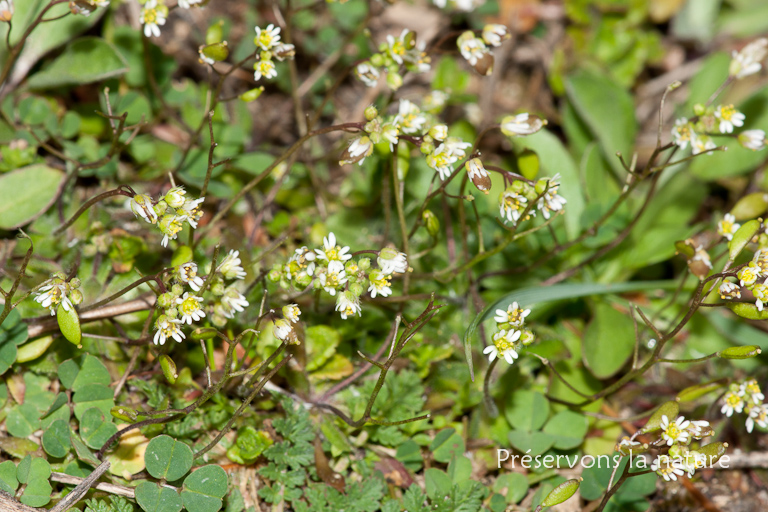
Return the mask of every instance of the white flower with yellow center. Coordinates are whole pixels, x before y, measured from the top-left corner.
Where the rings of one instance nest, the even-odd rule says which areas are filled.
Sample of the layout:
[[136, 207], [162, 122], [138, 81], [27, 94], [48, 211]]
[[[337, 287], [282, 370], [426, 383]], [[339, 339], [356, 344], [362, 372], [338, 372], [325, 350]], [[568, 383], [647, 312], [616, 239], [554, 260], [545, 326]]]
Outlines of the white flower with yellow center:
[[189, 9], [194, 5], [195, 5], [199, 4], [203, 2], [203, 0], [178, 0], [178, 7], [184, 9]]
[[741, 297], [740, 288], [737, 284], [729, 282], [724, 282], [719, 288], [719, 292], [721, 299], [737, 299]]
[[741, 385], [742, 396], [746, 396], [751, 399], [754, 404], [758, 404], [762, 402], [765, 398], [765, 396], [762, 392], [756, 380], [755, 379], [751, 379]]
[[221, 273], [226, 279], [244, 279], [247, 274], [246, 273], [241, 265], [241, 260], [239, 257], [239, 251], [231, 250], [228, 254], [217, 268], [217, 272]]
[[301, 315], [301, 311], [297, 304], [291, 304], [283, 307], [282, 310], [283, 316], [288, 320], [293, 323], [298, 323], [300, 315]]
[[689, 433], [686, 429], [690, 426], [690, 421], [685, 420], [682, 416], [678, 417], [674, 422], [670, 422], [669, 418], [665, 415], [662, 415], [660, 424], [662, 431], [662, 439], [665, 440], [667, 445], [670, 446], [676, 443], [680, 443], [684, 444], [688, 442], [689, 438]]
[[185, 215], [188, 223], [194, 228], [198, 228], [198, 221], [203, 217], [203, 212], [199, 205], [203, 202], [205, 198], [200, 198], [198, 199], [186, 199], [182, 205], [178, 209], [181, 214]]
[[750, 434], [753, 430], [755, 423], [762, 428], [768, 428], [768, 404], [759, 404], [761, 405], [750, 406], [748, 407], [749, 411], [749, 415], [746, 421], [746, 429]]
[[185, 292], [183, 296], [176, 299], [176, 302], [179, 306], [179, 310], [182, 316], [181, 318], [181, 322], [190, 325], [194, 322], [196, 322], [206, 316], [202, 308], [202, 297], [198, 297]]
[[286, 277], [289, 279], [295, 279], [300, 273], [305, 273], [309, 276], [314, 275], [316, 254], [305, 246], [303, 246], [295, 250], [288, 263], [285, 267], [286, 269]]
[[762, 311], [764, 306], [764, 302], [768, 297], [768, 284], [765, 282], [761, 283], [756, 283], [753, 285], [752, 292], [755, 298], [755, 304], [758, 310], [758, 311]]
[[444, 142], [448, 152], [452, 155], [460, 159], [466, 157], [466, 152], [465, 150], [472, 147], [471, 143], [463, 141], [463, 140], [457, 137], [448, 137]]
[[273, 334], [275, 338], [281, 341], [286, 341], [290, 342], [295, 340], [296, 336], [292, 326], [290, 322], [286, 320], [282, 319], [277, 319], [274, 323], [273, 330]]
[[436, 170], [443, 181], [450, 176], [453, 170], [451, 165], [457, 162], [459, 158], [453, 154], [445, 143], [442, 143], [431, 153], [426, 157], [426, 162], [428, 166]]
[[560, 173], [549, 179], [540, 180], [540, 182], [546, 182], [548, 183], [545, 194], [538, 200], [537, 205], [538, 210], [541, 211], [545, 219], [550, 219], [550, 212], [553, 212], [562, 210], [566, 202], [565, 198], [557, 194], [560, 184]]
[[245, 308], [249, 306], [249, 303], [243, 295], [232, 285], [226, 289], [224, 294], [220, 300], [222, 305], [225, 309], [224, 316], [228, 318], [234, 318], [234, 312], [243, 312]]
[[277, 76], [277, 72], [273, 61], [269, 59], [262, 59], [254, 63], [254, 80], [258, 81], [263, 77], [267, 79], [273, 78]]
[[447, 125], [443, 124], [436, 124], [431, 127], [428, 133], [432, 138], [441, 141], [445, 140], [448, 136], [448, 129]]
[[727, 417], [731, 417], [734, 412], [738, 413], [742, 412], [745, 404], [743, 399], [737, 391], [730, 390], [723, 398], [723, 405], [721, 409], [721, 413], [726, 415]]
[[347, 246], [342, 247], [338, 245], [334, 232], [330, 232], [323, 240], [323, 249], [315, 249], [318, 258], [325, 261], [330, 262], [336, 261], [340, 262], [344, 262], [352, 258], [352, 254], [347, 254], [350, 248]]
[[753, 129], [751, 130], [745, 130], [738, 135], [738, 140], [742, 147], [755, 151], [763, 149], [766, 145], [766, 136], [765, 131], [758, 129]]
[[466, 161], [465, 167], [468, 173], [470, 179], [474, 180], [475, 179], [489, 176], [488, 171], [484, 167], [482, 161], [478, 158], [474, 158]]
[[175, 319], [168, 319], [164, 314], [158, 318], [155, 325], [156, 331], [154, 335], [153, 341], [155, 345], [164, 345], [167, 339], [173, 339], [178, 342], [180, 342], [185, 339], [185, 334], [178, 328], [182, 321]]
[[359, 298], [354, 293], [347, 291], [339, 294], [336, 305], [335, 310], [339, 312], [342, 319], [346, 320], [347, 318], [356, 314], [359, 316], [361, 315], [361, 308]]
[[395, 249], [387, 247], [380, 251], [377, 259], [377, 263], [382, 273], [388, 275], [395, 273], [403, 273], [407, 272], [409, 267], [406, 254]]
[[357, 163], [361, 166], [366, 158], [371, 155], [374, 149], [373, 144], [368, 136], [360, 136], [352, 141], [345, 151], [340, 160], [340, 165], [343, 165]]
[[49, 280], [49, 284], [40, 287], [34, 300], [40, 304], [44, 308], [48, 308], [52, 316], [56, 314], [59, 304], [65, 311], [69, 311], [74, 307], [67, 296], [69, 291], [69, 287], [67, 283], [59, 279]]
[[737, 223], [734, 215], [728, 213], [724, 215], [723, 220], [719, 221], [717, 229], [719, 234], [725, 238], [730, 241], [735, 233], [741, 226], [741, 225]]
[[152, 204], [152, 200], [150, 196], [142, 194], [137, 194], [129, 201], [129, 205], [132, 211], [137, 218], [141, 218], [145, 221], [153, 224], [157, 223], [157, 215]]
[[768, 54], [768, 39], [764, 38], [760, 38], [748, 44], [738, 52], [734, 51], [732, 55], [732, 60], [730, 64], [729, 71], [730, 76], [740, 79], [759, 72], [762, 68], [762, 62]]
[[408, 29], [404, 29], [400, 36], [396, 38], [391, 35], [387, 35], [386, 40], [387, 46], [386, 50], [392, 59], [399, 64], [403, 64], [403, 60], [407, 53], [406, 37], [410, 31]]
[[187, 284], [195, 291], [199, 291], [202, 287], [204, 283], [203, 279], [198, 274], [198, 268], [196, 263], [192, 262], [188, 262], [179, 266], [177, 273], [177, 277], [182, 283]]
[[281, 30], [279, 27], [275, 27], [274, 24], [270, 24], [264, 29], [255, 26], [256, 36], [254, 39], [254, 44], [255, 44], [264, 51], [268, 51], [274, 47], [277, 46], [281, 39], [280, 34]]
[[722, 133], [732, 133], [735, 127], [739, 127], [743, 126], [745, 118], [744, 114], [738, 111], [731, 105], [719, 105], [715, 110], [714, 115], [719, 121], [719, 131]]
[[358, 64], [355, 70], [356, 76], [368, 87], [374, 87], [377, 85], [380, 78], [380, 73], [377, 68], [367, 61], [362, 63]]
[[183, 206], [186, 200], [186, 192], [183, 186], [177, 186], [172, 188], [168, 191], [164, 197], [165, 202], [171, 207], [175, 209]]
[[503, 40], [508, 38], [509, 36], [506, 26], [499, 24], [488, 24], [484, 26], [482, 33], [482, 37], [486, 44], [495, 47], [501, 46]]
[[737, 272], [737, 276], [740, 281], [740, 285], [743, 287], [749, 287], [753, 285], [761, 274], [762, 270], [754, 261], [750, 261], [748, 266], [744, 267]]
[[369, 275], [370, 285], [368, 289], [373, 299], [378, 295], [386, 297], [392, 294], [391, 286], [391, 276], [377, 270], [373, 270]]
[[514, 116], [510, 115], [503, 118], [500, 124], [500, 128], [503, 133], [508, 136], [524, 136], [533, 134], [539, 131], [546, 125], [546, 121], [536, 116], [526, 113], [522, 113]]
[[324, 290], [332, 296], [336, 295], [337, 290], [347, 282], [347, 279], [343, 263], [337, 260], [331, 260], [325, 272], [320, 275], [320, 282]]
[[670, 460], [669, 456], [665, 455], [661, 455], [655, 459], [651, 466], [651, 470], [655, 472], [666, 481], [676, 481], [678, 476], [682, 476], [685, 474], [685, 470], [681, 461], [675, 460]]
[[501, 193], [499, 200], [500, 214], [505, 223], [512, 223], [514, 226], [519, 220], [527, 206], [527, 197], [508, 189]]
[[168, 214], [163, 216], [158, 225], [161, 231], [164, 235], [160, 245], [167, 248], [169, 240], [173, 240], [177, 238], [178, 233], [182, 230], [184, 221], [186, 220], [186, 216]]
[[445, 106], [449, 98], [449, 95], [443, 91], [439, 90], [433, 90], [423, 99], [422, 104], [423, 110], [433, 113], [439, 113]]
[[420, 109], [413, 103], [408, 100], [404, 99], [399, 102], [398, 113], [395, 118], [394, 122], [399, 125], [401, 131], [406, 134], [414, 134], [420, 132], [428, 120], [425, 115], [421, 113]]
[[500, 324], [509, 323], [512, 327], [519, 328], [524, 325], [525, 319], [530, 313], [531, 309], [524, 309], [519, 306], [518, 302], [514, 302], [508, 306], [507, 310], [497, 309], [496, 312], [495, 321]]
[[691, 436], [695, 438], [702, 438], [706, 434], [711, 431], [710, 424], [708, 421], [702, 420], [691, 420], [689, 425], [688, 430]]
[[506, 362], [511, 365], [519, 356], [515, 349], [517, 340], [519, 339], [522, 333], [518, 330], [502, 330], [493, 335], [493, 344], [485, 348], [483, 353], [489, 356], [489, 362], [493, 362], [498, 357], [503, 357]]
[[477, 38], [472, 31], [465, 31], [457, 40], [457, 45], [463, 58], [471, 65], [474, 66], [488, 54], [489, 50], [482, 38]]
[[144, 33], [145, 37], [158, 37], [161, 35], [160, 26], [163, 26], [166, 22], [168, 11], [167, 7], [161, 3], [159, 5], [157, 0], [147, 0], [142, 9], [140, 15], [140, 21], [144, 26]]
[[711, 155], [711, 150], [713, 150], [717, 147], [716, 145], [710, 136], [701, 134], [693, 134], [691, 139], [692, 149], [692, 153], [695, 155], [707, 152]]
[[681, 149], [685, 149], [691, 141], [694, 135], [693, 129], [691, 123], [689, 123], [687, 118], [683, 117], [676, 120], [674, 126], [671, 131], [673, 139], [673, 143], [680, 147]]

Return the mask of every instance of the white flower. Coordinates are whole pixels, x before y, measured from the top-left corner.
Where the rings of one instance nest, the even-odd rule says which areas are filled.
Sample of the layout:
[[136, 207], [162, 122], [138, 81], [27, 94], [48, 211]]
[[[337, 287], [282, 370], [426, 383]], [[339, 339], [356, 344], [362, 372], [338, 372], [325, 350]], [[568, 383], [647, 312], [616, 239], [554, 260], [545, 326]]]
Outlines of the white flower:
[[192, 5], [200, 4], [204, 0], [178, 0], [178, 7], [182, 8], [183, 9], [190, 9]]
[[723, 282], [723, 284], [719, 287], [719, 291], [721, 299], [737, 299], [741, 297], [740, 288], [737, 284], [729, 282]]
[[392, 294], [391, 286], [391, 276], [382, 272], [374, 269], [369, 275], [370, 285], [368, 290], [371, 294], [371, 297], [374, 298], [378, 295], [386, 297]]
[[175, 215], [167, 214], [159, 221], [158, 225], [164, 236], [160, 244], [164, 247], [167, 247], [169, 240], [176, 239], [178, 234], [183, 227], [183, 221], [186, 220], [186, 216]]
[[293, 323], [298, 323], [300, 315], [301, 315], [301, 311], [297, 304], [291, 304], [283, 307], [282, 310], [283, 316], [288, 320]]
[[488, 45], [496, 47], [501, 46], [502, 40], [508, 38], [508, 32], [506, 26], [498, 24], [488, 24], [484, 26], [482, 33], [482, 38]]
[[140, 20], [144, 27], [144, 34], [147, 38], [153, 36], [157, 37], [161, 36], [160, 27], [166, 23], [168, 8], [161, 4], [159, 6], [157, 0], [147, 0], [142, 9], [140, 15]]
[[524, 325], [525, 319], [530, 313], [531, 309], [523, 309], [519, 307], [518, 302], [514, 302], [510, 305], [509, 305], [507, 310], [497, 309], [496, 312], [495, 321], [500, 324], [507, 323], [516, 328], [520, 328]]
[[277, 76], [277, 72], [273, 61], [269, 59], [261, 59], [254, 64], [254, 80], [259, 81], [263, 76], [267, 79], [273, 78]]
[[482, 38], [477, 38], [472, 31], [465, 31], [457, 40], [457, 45], [463, 58], [471, 65], [474, 66], [488, 54], [489, 50]]
[[137, 194], [129, 201], [129, 205], [132, 211], [137, 218], [141, 218], [145, 221], [153, 224], [157, 223], [157, 215], [152, 204], [152, 199], [147, 195]]
[[386, 123], [381, 126], [381, 137], [390, 143], [390, 151], [394, 151], [394, 145], [398, 144], [399, 126], [394, 122], [389, 122], [391, 123]]
[[666, 444], [670, 446], [675, 443], [687, 443], [689, 435], [689, 433], [686, 429], [690, 426], [691, 422], [686, 420], [681, 416], [677, 418], [674, 422], [670, 422], [668, 417], [666, 415], [662, 415], [660, 425], [662, 429], [662, 439], [666, 440]]
[[752, 292], [756, 300], [755, 303], [758, 311], [762, 311], [764, 306], [764, 302], [768, 297], [768, 285], [765, 281], [762, 283], [757, 283], [753, 285]]
[[718, 224], [717, 229], [719, 234], [725, 238], [730, 241], [735, 233], [742, 226], [734, 221], [736, 221], [734, 214], [726, 213], [724, 217]]
[[393, 60], [399, 64], [403, 64], [407, 52], [406, 39], [410, 31], [408, 29], [404, 29], [400, 36], [397, 38], [391, 35], [387, 35], [386, 39], [387, 45], [387, 52]]
[[155, 345], [164, 345], [167, 339], [171, 338], [180, 343], [185, 338], [185, 334], [178, 328], [182, 321], [175, 319], [168, 319], [164, 314], [158, 318], [155, 324], [156, 330], [153, 340]]
[[673, 139], [673, 143], [680, 147], [682, 149], [686, 149], [689, 143], [695, 135], [691, 123], [689, 123], [687, 118], [683, 117], [676, 120], [671, 132]]
[[186, 192], [183, 186], [177, 186], [172, 188], [168, 191], [164, 197], [165, 202], [172, 208], [179, 208], [183, 206], [186, 200]]
[[203, 212], [199, 205], [203, 202], [205, 198], [199, 198], [197, 199], [186, 199], [182, 205], [178, 208], [178, 212], [184, 215], [188, 223], [194, 228], [198, 228], [198, 221], [203, 217]]
[[434, 139], [444, 141], [448, 136], [448, 129], [447, 125], [443, 124], [436, 124], [430, 128], [428, 134]]
[[468, 173], [469, 178], [473, 180], [479, 178], [487, 177], [490, 175], [484, 167], [482, 161], [478, 158], [474, 158], [466, 161], [465, 167]]
[[426, 164], [437, 171], [441, 179], [444, 180], [450, 176], [453, 170], [451, 165], [458, 161], [459, 157], [452, 153], [449, 147], [446, 143], [441, 143], [435, 150], [426, 157]]
[[427, 121], [426, 117], [415, 104], [406, 99], [402, 99], [399, 104], [398, 113], [393, 121], [399, 125], [401, 131], [406, 134], [413, 134], [417, 133], [421, 130]]
[[500, 215], [504, 220], [505, 224], [510, 222], [514, 225], [518, 222], [527, 205], [527, 199], [523, 195], [508, 189], [501, 193], [499, 200], [500, 210]]
[[14, 13], [14, 9], [13, 0], [2, 0], [0, 3], [0, 22], [8, 22], [11, 20]]
[[380, 77], [380, 73], [377, 68], [368, 62], [365, 62], [358, 64], [355, 71], [358, 78], [368, 87], [375, 87], [378, 83]]
[[377, 263], [382, 273], [388, 275], [395, 273], [404, 273], [408, 271], [408, 266], [407, 255], [404, 253], [391, 248], [385, 248], [380, 251], [377, 259]]
[[740, 281], [740, 285], [743, 287], [749, 287], [753, 285], [762, 274], [762, 270], [755, 261], [750, 261], [748, 266], [744, 267], [737, 272], [737, 277]]
[[342, 319], [346, 319], [350, 316], [354, 316], [356, 313], [359, 317], [361, 314], [361, 308], [359, 298], [353, 293], [347, 290], [346, 292], [340, 293], [338, 297], [335, 310], [339, 312]]
[[228, 318], [234, 318], [234, 312], [243, 312], [245, 307], [248, 307], [249, 303], [239, 291], [232, 286], [231, 286], [226, 289], [224, 294], [221, 298], [221, 304], [225, 309], [224, 316]]
[[752, 379], [746, 382], [741, 385], [741, 390], [742, 396], [750, 395], [749, 396], [754, 404], [759, 404], [765, 399], [765, 395], [762, 393], [760, 388], [756, 380]]
[[185, 292], [183, 296], [176, 299], [176, 302], [179, 306], [179, 310], [182, 315], [181, 322], [191, 325], [193, 321], [196, 322], [206, 316], [202, 308], [202, 297], [198, 297]]
[[226, 279], [244, 279], [247, 274], [246, 273], [241, 265], [241, 261], [239, 257], [239, 251], [234, 250], [230, 250], [229, 254], [228, 254], [217, 268], [217, 272], [221, 273]]
[[[70, 0], [69, 5], [70, 11], [75, 15], [81, 15], [87, 17], [98, 7], [104, 7], [109, 4], [109, 0]], [[3, 2], [0, 2], [1, 6]], [[0, 19], [2, 19], [1, 15]]]
[[738, 413], [742, 412], [745, 404], [741, 396], [735, 391], [729, 391], [723, 398], [723, 402], [724, 404], [721, 409], [721, 413], [726, 415], [728, 417], [732, 416], [734, 412]]
[[[709, 431], [708, 427], [710, 426], [710, 422], [703, 420], [691, 420], [688, 429], [692, 436], [697, 438], [701, 438], [703, 434]], [[707, 430], [704, 429], [707, 428]]]
[[710, 136], [701, 134], [693, 134], [691, 140], [692, 148], [692, 152], [694, 155], [709, 151], [710, 152], [717, 147], [716, 145]]
[[69, 291], [69, 287], [66, 282], [59, 279], [53, 279], [48, 281], [49, 283], [39, 289], [34, 300], [40, 304], [44, 308], [48, 308], [52, 316], [56, 314], [59, 304], [63, 307], [66, 312], [73, 308], [73, 306], [67, 295]]
[[202, 287], [204, 283], [203, 279], [197, 274], [198, 268], [196, 263], [192, 262], [188, 262], [179, 266], [177, 274], [178, 277], [181, 282], [189, 285], [193, 291], [199, 291]]
[[331, 260], [325, 272], [320, 275], [320, 282], [324, 290], [332, 296], [335, 296], [337, 289], [346, 284], [347, 278], [343, 263], [337, 260]]
[[437, 113], [444, 108], [449, 98], [448, 94], [440, 90], [433, 90], [422, 100], [422, 108], [426, 111], [433, 113]]
[[212, 58], [205, 55], [204, 51], [205, 45], [200, 45], [198, 49], [199, 57], [199, 62], [201, 63], [205, 63], [212, 66], [214, 65], [216, 61]]
[[508, 364], [513, 364], [515, 359], [519, 357], [518, 353], [515, 349], [517, 341], [523, 333], [518, 330], [501, 330], [494, 335], [493, 340], [493, 344], [485, 348], [483, 353], [489, 356], [489, 363], [498, 357], [503, 357]]
[[722, 133], [732, 133], [735, 127], [739, 127], [743, 126], [745, 118], [744, 114], [738, 111], [731, 105], [719, 105], [715, 110], [714, 114], [717, 119], [719, 119], [719, 131]]
[[742, 147], [755, 151], [763, 149], [766, 145], [766, 136], [765, 131], [758, 129], [753, 129], [751, 130], [745, 130], [738, 135], [738, 140]]
[[460, 159], [466, 157], [466, 149], [472, 147], [472, 144], [468, 142], [465, 142], [461, 139], [457, 137], [448, 137], [444, 142], [448, 152], [453, 156], [457, 157]]
[[282, 62], [287, 58], [289, 59], [293, 59], [295, 55], [295, 46], [292, 44], [280, 43], [274, 47], [271, 52], [273, 56]]
[[755, 423], [762, 428], [768, 428], [768, 403], [749, 407], [749, 415], [746, 421], [746, 429], [750, 434], [753, 430]]
[[368, 136], [360, 136], [352, 141], [342, 156], [339, 163], [342, 165], [357, 163], [361, 165], [367, 157], [371, 155], [373, 151], [373, 144]]
[[277, 45], [281, 39], [280, 34], [281, 30], [279, 27], [275, 27], [274, 24], [270, 24], [264, 29], [255, 26], [256, 36], [253, 42], [264, 51], [268, 51]]
[[515, 116], [505, 116], [501, 121], [500, 128], [503, 133], [508, 136], [522, 136], [534, 134], [540, 130], [546, 125], [546, 121], [537, 116], [526, 113], [522, 113]]
[[287, 279], [293, 279], [303, 272], [310, 276], [314, 275], [315, 263], [316, 256], [315, 252], [311, 251], [305, 246], [295, 249], [295, 253], [291, 257], [285, 267], [286, 275]]
[[[337, 244], [335, 235], [332, 231], [327, 237], [324, 237], [323, 242], [324, 245], [323, 249], [314, 249], [319, 259], [329, 262], [337, 261], [342, 262], [346, 261], [352, 258], [352, 254], [347, 254], [350, 248], [347, 246], [342, 247]], [[342, 266], [342, 272], [343, 270], [343, 264]]]
[[277, 319], [274, 324], [273, 330], [273, 334], [275, 338], [281, 341], [291, 341], [295, 338], [295, 334], [292, 327], [291, 323], [286, 320], [282, 319]]
[[558, 173], [552, 178], [540, 180], [540, 182], [547, 182], [548, 186], [543, 196], [538, 200], [537, 205], [538, 210], [540, 210], [545, 219], [550, 219], [550, 212], [562, 210], [566, 201], [563, 197], [557, 194], [560, 184], [560, 174]]
[[768, 39], [764, 38], [760, 38], [747, 45], [738, 52], [734, 51], [732, 55], [732, 60], [730, 64], [729, 71], [730, 76], [740, 79], [759, 72], [762, 67], [762, 62], [768, 53]]
[[670, 460], [668, 455], [657, 456], [651, 466], [651, 470], [656, 472], [659, 475], [663, 477], [666, 482], [672, 480], [676, 481], [678, 476], [684, 476], [685, 471], [681, 460]]
[[462, 11], [469, 12], [482, 5], [483, 5], [485, 0], [454, 0], [454, 5], [456, 9]]

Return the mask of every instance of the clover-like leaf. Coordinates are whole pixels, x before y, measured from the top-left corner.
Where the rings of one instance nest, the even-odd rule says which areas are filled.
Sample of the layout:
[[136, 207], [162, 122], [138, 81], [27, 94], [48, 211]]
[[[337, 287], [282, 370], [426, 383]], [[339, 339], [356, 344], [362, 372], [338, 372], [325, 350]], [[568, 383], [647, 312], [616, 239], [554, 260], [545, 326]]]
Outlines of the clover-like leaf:
[[0, 490], [13, 495], [18, 487], [17, 470], [16, 464], [12, 461], [6, 461], [0, 464]]
[[136, 500], [141, 509], [147, 512], [179, 512], [183, 507], [182, 499], [176, 491], [167, 487], [163, 487], [156, 483], [146, 481], [141, 483], [136, 487], [135, 492]]
[[228, 479], [225, 471], [219, 465], [206, 465], [196, 470], [185, 478], [181, 494], [185, 508], [190, 512], [216, 512], [222, 507], [222, 499], [225, 495], [227, 491]]
[[44, 432], [42, 439], [44, 451], [53, 457], [62, 458], [68, 453], [72, 445], [70, 438], [70, 427], [66, 421], [60, 419], [53, 422]]
[[458, 456], [464, 453], [465, 449], [465, 444], [463, 438], [452, 428], [446, 428], [438, 433], [430, 446], [434, 459], [440, 462], [450, 462], [453, 456]]
[[13, 436], [21, 438], [25, 438], [29, 436], [34, 432], [40, 428], [40, 413], [34, 405], [30, 404], [17, 404], [10, 409], [5, 421], [7, 431]]
[[184, 476], [192, 467], [193, 459], [193, 452], [189, 446], [166, 435], [161, 435], [154, 438], [150, 441], [144, 456], [146, 468], [150, 475], [156, 478], [171, 481], [177, 480]]
[[115, 406], [113, 392], [109, 387], [99, 384], [89, 384], [80, 388], [73, 396], [74, 408], [75, 417], [81, 420], [84, 413], [89, 409], [96, 407], [106, 415], [110, 415], [111, 408]]
[[99, 408], [90, 408], [84, 412], [80, 420], [80, 436], [88, 447], [95, 449], [100, 449], [109, 439], [113, 435], [118, 432], [117, 426], [109, 420]]
[[109, 372], [104, 364], [97, 358], [89, 354], [85, 354], [81, 357], [67, 360], [60, 364], [58, 370], [59, 379], [64, 387], [73, 391], [77, 391], [81, 388], [89, 384], [99, 384], [107, 387], [111, 382], [111, 378]]
[[50, 495], [52, 491], [52, 487], [47, 479], [34, 479], [28, 483], [22, 495], [19, 500], [22, 503], [31, 507], [41, 507], [47, 504], [50, 500]]

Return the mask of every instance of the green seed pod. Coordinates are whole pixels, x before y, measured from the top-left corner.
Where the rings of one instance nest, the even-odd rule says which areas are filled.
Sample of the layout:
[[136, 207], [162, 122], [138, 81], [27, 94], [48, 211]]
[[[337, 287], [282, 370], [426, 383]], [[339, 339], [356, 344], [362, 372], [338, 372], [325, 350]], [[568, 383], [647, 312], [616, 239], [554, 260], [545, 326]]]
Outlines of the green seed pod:
[[83, 293], [78, 290], [74, 290], [70, 292], [69, 297], [70, 301], [75, 305], [80, 305], [83, 301]]
[[72, 289], [76, 289], [80, 287], [81, 285], [81, 281], [79, 278], [75, 277], [69, 281], [70, 288]]
[[216, 329], [200, 327], [193, 330], [189, 337], [195, 340], [204, 340], [211, 339], [216, 337]]
[[397, 90], [402, 86], [403, 82], [403, 78], [399, 73], [395, 72], [389, 71], [386, 78], [387, 85], [393, 90]]
[[724, 359], [746, 359], [755, 357], [761, 353], [760, 347], [752, 345], [747, 346], [730, 347], [717, 353], [719, 358], [720, 357]]
[[706, 466], [712, 466], [725, 454], [728, 444], [719, 442], [714, 442], [699, 448], [698, 452], [706, 456]]
[[136, 411], [130, 408], [123, 406], [115, 406], [110, 411], [111, 415], [117, 419], [127, 422], [132, 423], [136, 421], [138, 417], [138, 415]]
[[422, 215], [422, 219], [427, 230], [429, 234], [433, 237], [437, 237], [440, 231], [440, 224], [438, 219], [434, 213], [430, 210], [424, 210]]
[[668, 420], [672, 421], [677, 418], [679, 411], [679, 404], [675, 401], [667, 401], [660, 408], [656, 410], [645, 425], [640, 432], [644, 434], [661, 430], [661, 426], [662, 416], [667, 416]]
[[683, 390], [679, 393], [677, 398], [679, 402], [687, 402], [695, 400], [707, 394], [720, 389], [724, 386], [723, 382], [714, 381], [712, 382], [691, 386]]
[[162, 354], [159, 359], [160, 359], [160, 364], [164, 375], [167, 381], [171, 384], [175, 384], [178, 378], [178, 374], [176, 368], [175, 362], [166, 354]]
[[210, 45], [221, 42], [223, 38], [223, 21], [221, 20], [216, 23], [210, 25], [206, 32], [206, 44]]
[[44, 354], [53, 342], [53, 336], [45, 336], [32, 341], [18, 347], [15, 363], [22, 363], [34, 360]]
[[264, 86], [259, 86], [261, 87], [254, 88], [240, 95], [239, 99], [247, 103], [253, 102], [260, 97], [264, 90]]
[[547, 507], [557, 505], [564, 502], [570, 498], [575, 494], [579, 487], [581, 479], [571, 479], [564, 482], [550, 492], [541, 504], [541, 506]]
[[359, 297], [360, 296], [364, 293], [364, 288], [362, 284], [358, 283], [353, 283], [349, 288], [349, 289], [354, 295]]

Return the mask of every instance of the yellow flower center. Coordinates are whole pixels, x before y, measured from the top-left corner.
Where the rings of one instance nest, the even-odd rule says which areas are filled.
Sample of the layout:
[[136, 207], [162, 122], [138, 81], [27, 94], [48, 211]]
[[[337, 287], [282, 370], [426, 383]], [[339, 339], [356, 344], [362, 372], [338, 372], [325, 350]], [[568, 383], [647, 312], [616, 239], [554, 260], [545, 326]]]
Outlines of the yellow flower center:
[[727, 106], [724, 106], [720, 108], [720, 115], [721, 119], [728, 121], [730, 121], [736, 112], [732, 104]]
[[157, 21], [158, 15], [157, 9], [153, 8], [149, 9], [145, 9], [143, 14], [144, 20], [146, 24], [153, 24]]
[[188, 315], [194, 313], [200, 309], [200, 304], [194, 297], [189, 297], [183, 301], [181, 305], [181, 309], [184, 315]]

